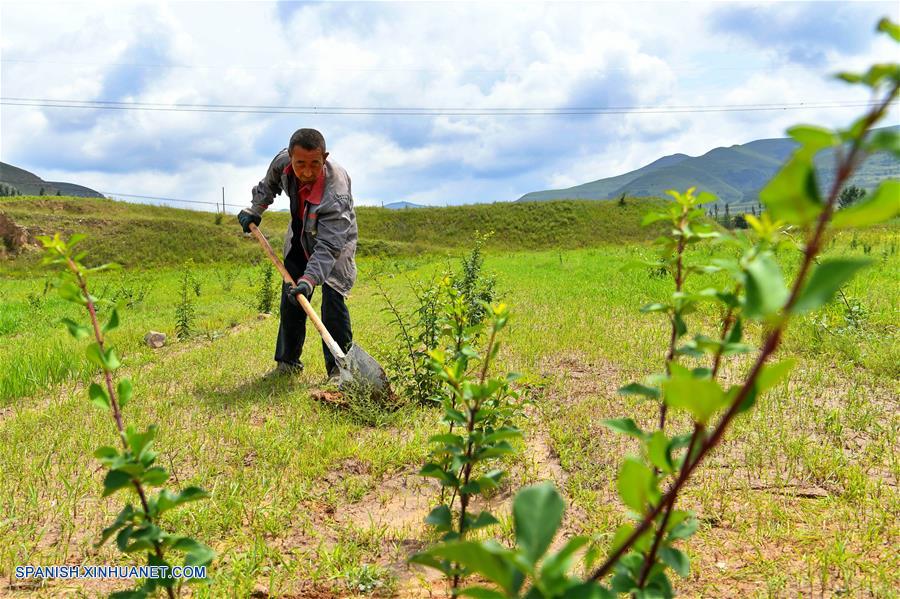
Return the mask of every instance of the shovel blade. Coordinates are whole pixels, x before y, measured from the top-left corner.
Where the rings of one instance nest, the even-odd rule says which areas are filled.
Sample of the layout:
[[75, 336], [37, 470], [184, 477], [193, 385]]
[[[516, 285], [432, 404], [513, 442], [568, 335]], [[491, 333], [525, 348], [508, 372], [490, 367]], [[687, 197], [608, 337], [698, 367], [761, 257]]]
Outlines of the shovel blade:
[[343, 390], [366, 393], [376, 400], [381, 401], [389, 399], [391, 395], [390, 386], [385, 371], [376, 360], [358, 345], [354, 344], [346, 354], [343, 361], [338, 361], [339, 371], [339, 387]]

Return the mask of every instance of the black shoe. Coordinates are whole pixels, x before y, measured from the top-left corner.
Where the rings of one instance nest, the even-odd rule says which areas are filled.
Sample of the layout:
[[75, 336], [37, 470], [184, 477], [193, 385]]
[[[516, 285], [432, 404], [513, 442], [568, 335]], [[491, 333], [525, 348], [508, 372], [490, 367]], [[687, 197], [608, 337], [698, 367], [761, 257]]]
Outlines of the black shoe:
[[300, 374], [303, 370], [303, 364], [299, 362], [295, 364], [282, 362], [277, 362], [277, 366], [262, 377], [267, 379], [276, 378], [284, 376]]

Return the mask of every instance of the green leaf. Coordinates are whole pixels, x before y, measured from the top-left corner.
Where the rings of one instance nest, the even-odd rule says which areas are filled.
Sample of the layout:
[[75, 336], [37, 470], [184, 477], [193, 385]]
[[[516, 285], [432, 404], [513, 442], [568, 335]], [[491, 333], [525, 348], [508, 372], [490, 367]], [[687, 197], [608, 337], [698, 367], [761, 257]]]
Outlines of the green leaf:
[[459, 486], [459, 481], [455, 475], [448, 472], [439, 465], [434, 463], [427, 463], [420, 469], [419, 474], [425, 477], [430, 477], [438, 479], [441, 482], [442, 486]]
[[877, 31], [886, 33], [896, 41], [900, 42], [900, 25], [893, 22], [888, 17], [884, 17], [878, 21]]
[[644, 313], [661, 312], [668, 312], [671, 308], [671, 306], [665, 304], [659, 303], [652, 303], [644, 306], [640, 308], [640, 312]]
[[765, 392], [784, 381], [796, 364], [796, 359], [789, 358], [773, 364], [765, 364], [760, 371], [756, 381], [756, 389], [757, 393], [761, 394]]
[[789, 293], [782, 276], [780, 268], [771, 252], [764, 252], [748, 263], [745, 268], [746, 272], [746, 298], [745, 315], [751, 318], [762, 319], [775, 314], [783, 307], [787, 300]]
[[863, 227], [887, 221], [900, 215], [900, 180], [889, 179], [882, 182], [875, 191], [868, 199], [836, 212], [832, 219], [832, 226], [837, 227]]
[[862, 81], [865, 84], [873, 88], [877, 88], [886, 78], [890, 81], [900, 81], [900, 67], [895, 63], [878, 63], [870, 66], [866, 73], [863, 74]]
[[641, 225], [643, 226], [647, 226], [656, 222], [666, 220], [670, 220], [670, 215], [662, 213], [656, 212], [651, 212], [644, 215]]
[[616, 595], [611, 592], [594, 581], [589, 580], [568, 588], [559, 599], [616, 599]]
[[533, 565], [541, 558], [551, 543], [561, 523], [565, 505], [552, 483], [547, 482], [526, 487], [516, 493], [513, 503], [513, 518], [517, 544], [528, 561]]
[[642, 462], [633, 457], [626, 457], [620, 469], [617, 484], [618, 493], [624, 504], [641, 515], [645, 511], [655, 480], [652, 470]]
[[116, 519], [110, 526], [103, 529], [100, 540], [95, 545], [95, 547], [100, 547], [115, 533], [133, 520], [135, 513], [131, 504], [127, 504], [125, 508], [119, 513]]
[[498, 519], [486, 511], [482, 511], [474, 518], [467, 514], [467, 523], [465, 529], [467, 531], [475, 530], [500, 523]]
[[119, 321], [118, 310], [114, 308], [111, 313], [110, 317], [106, 324], [102, 328], [102, 332], [105, 333], [111, 331], [119, 327]]
[[694, 517], [689, 517], [671, 529], [668, 536], [669, 540], [687, 539], [695, 533], [699, 527], [699, 521]]
[[882, 130], [874, 131], [866, 145], [866, 149], [871, 152], [889, 152], [895, 157], [900, 158], [900, 131], [894, 129]]
[[89, 344], [85, 350], [86, 355], [90, 362], [99, 367], [102, 368], [104, 367], [103, 355], [99, 345], [95, 342], [90, 344]]
[[782, 168], [763, 188], [759, 193], [759, 200], [766, 205], [773, 219], [796, 225], [805, 225], [811, 222], [818, 216], [822, 209], [815, 173], [813, 159], [814, 152], [801, 146], [785, 164]]
[[114, 348], [109, 348], [105, 354], [104, 359], [105, 369], [111, 371], [116, 370], [120, 365], [120, 361], [118, 357]]
[[515, 592], [514, 583], [517, 571], [512, 562], [513, 552], [492, 541], [479, 542], [469, 541], [454, 541], [438, 545], [423, 553], [431, 556], [446, 559], [459, 564], [483, 576], [501, 587], [507, 594], [512, 596]]
[[862, 75], [857, 73], [847, 72], [840, 72], [836, 74], [835, 73], [835, 77], [844, 81], [848, 83], [855, 84], [862, 82]]
[[180, 493], [176, 494], [166, 489], [161, 490], [156, 500], [156, 513], [160, 514], [186, 503], [203, 499], [208, 498], [209, 494], [201, 488], [194, 486], [190, 486], [181, 491]]
[[659, 549], [659, 556], [661, 561], [673, 569], [677, 574], [683, 578], [689, 577], [690, 571], [690, 563], [686, 554], [675, 548], [669, 546], [665, 546]]
[[503, 427], [491, 433], [486, 436], [483, 441], [485, 443], [493, 443], [501, 440], [522, 438], [522, 434], [519, 429], [512, 427]]
[[151, 486], [158, 486], [164, 484], [169, 477], [169, 475], [165, 469], [157, 466], [158, 467], [153, 467], [146, 470], [141, 477], [141, 481], [145, 484]]
[[659, 390], [655, 388], [635, 383], [631, 383], [618, 389], [618, 393], [624, 395], [641, 395], [653, 399], [659, 399]]
[[646, 444], [648, 456], [652, 464], [662, 472], [669, 473], [673, 472], [673, 467], [669, 450], [670, 441], [666, 435], [662, 430], [656, 430], [648, 440]]
[[792, 309], [794, 313], [801, 314], [815, 310], [829, 302], [843, 285], [849, 281], [857, 271], [869, 264], [869, 260], [833, 259], [822, 263], [816, 267]]
[[425, 523], [436, 527], [439, 532], [447, 531], [452, 529], [452, 515], [448, 505], [440, 505], [432, 510], [425, 519]]
[[471, 597], [475, 599], [504, 599], [508, 596], [497, 591], [483, 587], [469, 587], [459, 591], [458, 596], [465, 597]]
[[602, 422], [603, 425], [615, 432], [622, 433], [642, 440], [645, 436], [645, 433], [637, 426], [633, 419], [629, 418], [620, 418], [618, 419], [607, 419]]
[[726, 397], [724, 392], [716, 381], [708, 379], [697, 379], [690, 376], [677, 376], [662, 384], [666, 403], [672, 407], [687, 410], [693, 417], [694, 421], [703, 424], [707, 423], [711, 416], [726, 404]]
[[158, 430], [158, 426], [154, 424], [149, 426], [145, 432], [141, 433], [137, 432], [133, 427], [129, 427], [126, 431], [126, 440], [132, 452], [135, 456], [139, 456], [146, 447], [150, 446], [152, 442], [156, 437]]
[[569, 570], [576, 552], [590, 542], [590, 538], [586, 536], [577, 536], [572, 538], [556, 553], [546, 558], [542, 564], [541, 570], [540, 574], [541, 578], [560, 578], [565, 576]]
[[117, 385], [119, 407], [123, 407], [128, 404], [132, 396], [133, 388], [131, 381], [127, 378], [122, 378]]
[[205, 544], [194, 541], [195, 543], [195, 547], [186, 553], [184, 565], [193, 567], [209, 565], [215, 557], [215, 552]]
[[114, 349], [110, 348], [104, 353], [96, 342], [89, 345], [86, 349], [86, 354], [89, 360], [94, 364], [107, 371], [112, 371], [116, 369], [120, 366], [120, 362]]
[[110, 399], [105, 389], [100, 385], [96, 383], [92, 383], [89, 387], [89, 396], [93, 404], [101, 408], [106, 409], [110, 409]]
[[71, 336], [78, 340], [88, 337], [90, 335], [90, 331], [88, 327], [80, 324], [69, 318], [62, 318], [61, 321], [67, 328]]
[[462, 447], [464, 446], [463, 438], [459, 435], [444, 433], [446, 434], [433, 435], [428, 439], [428, 443], [439, 444], [447, 446]]
[[103, 461], [107, 461], [112, 460], [119, 456], [118, 451], [114, 448], [110, 446], [103, 446], [94, 451], [93, 456]]
[[130, 486], [132, 481], [131, 476], [125, 472], [120, 470], [110, 470], [107, 474], [104, 480], [104, 491], [102, 495], [104, 497], [108, 496], [123, 488]]
[[786, 133], [810, 151], [814, 152], [839, 144], [839, 137], [832, 131], [822, 127], [811, 125], [798, 125], [788, 129]]

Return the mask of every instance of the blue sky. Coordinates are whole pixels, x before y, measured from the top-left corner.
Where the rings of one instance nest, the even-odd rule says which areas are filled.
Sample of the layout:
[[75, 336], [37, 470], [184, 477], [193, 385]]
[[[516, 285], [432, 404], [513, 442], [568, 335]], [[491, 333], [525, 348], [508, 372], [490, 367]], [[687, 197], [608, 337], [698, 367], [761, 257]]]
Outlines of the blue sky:
[[[504, 110], [593, 107], [718, 106], [866, 101], [863, 91], [830, 80], [828, 74], [897, 58], [896, 47], [872, 34], [877, 19], [885, 14], [900, 21], [897, 2], [484, 3], [280, 3], [246, 2], [134, 3], [2, 3], [0, 82], [3, 97], [206, 105], [240, 105]], [[701, 155], [712, 148], [782, 135], [786, 127], [800, 121], [841, 125], [860, 109], [832, 108], [766, 111], [676, 112], [587, 115], [302, 115], [52, 108], [3, 105], [0, 109], [0, 160], [31, 170], [46, 179], [76, 182], [104, 191], [215, 201], [224, 185], [229, 204], [247, 204], [253, 186], [296, 127], [315, 127], [324, 132], [334, 159], [349, 170], [357, 203], [373, 205], [402, 200], [435, 205], [513, 200], [532, 190], [565, 187], [626, 172], [673, 152]]]

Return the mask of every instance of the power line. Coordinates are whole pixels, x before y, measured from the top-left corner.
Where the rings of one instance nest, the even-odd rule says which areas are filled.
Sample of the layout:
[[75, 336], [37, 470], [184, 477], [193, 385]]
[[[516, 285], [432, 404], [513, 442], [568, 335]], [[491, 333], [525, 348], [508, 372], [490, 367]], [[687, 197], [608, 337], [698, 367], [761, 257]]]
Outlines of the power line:
[[[307, 72], [311, 73], [340, 71], [353, 72], [390, 72], [435, 73], [447, 74], [454, 73], [489, 73], [527, 73], [536, 71], [586, 73], [600, 73], [612, 71], [631, 71], [633, 67], [617, 66], [589, 67], [580, 68], [551, 64], [531, 65], [527, 68], [438, 68], [386, 66], [382, 67], [344, 66], [336, 65], [325, 68], [286, 63], [277, 65], [277, 69]], [[150, 69], [216, 70], [272, 71], [273, 65], [247, 65], [229, 64], [215, 65], [183, 64], [174, 63], [164, 64], [121, 62], [52, 61], [30, 59], [2, 58], [0, 63], [66, 66], [124, 67]], [[774, 69], [785, 70], [807, 70], [807, 67], [772, 64], [757, 66], [715, 66], [696, 64], [669, 66], [669, 70], [677, 72], [739, 71], [769, 72]]]
[[[223, 206], [222, 202], [209, 201], [189, 200], [177, 198], [173, 198], [152, 196], [122, 193], [105, 191], [100, 191], [103, 195], [141, 199], [148, 199], [152, 200], [174, 202], [178, 203], [197, 204], [217, 206]], [[228, 204], [223, 204], [228, 207], [239, 208], [244, 209], [246, 206]]]
[[293, 106], [220, 104], [194, 104], [130, 102], [95, 100], [60, 100], [37, 98], [1, 97], [0, 105], [48, 108], [75, 108], [101, 110], [138, 110], [143, 111], [259, 114], [373, 115], [402, 116], [566, 116], [616, 114], [657, 114], [760, 111], [809, 109], [820, 108], [854, 108], [875, 106], [875, 101], [827, 101], [774, 104], [696, 105], [622, 106], [616, 107], [472, 108], [446, 107], [385, 107]]

